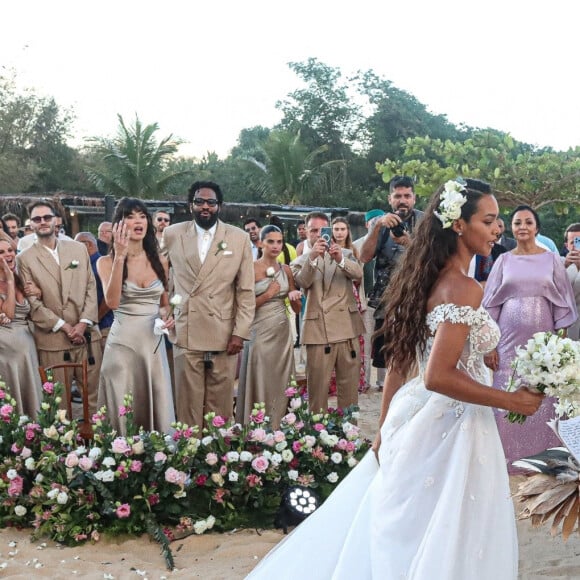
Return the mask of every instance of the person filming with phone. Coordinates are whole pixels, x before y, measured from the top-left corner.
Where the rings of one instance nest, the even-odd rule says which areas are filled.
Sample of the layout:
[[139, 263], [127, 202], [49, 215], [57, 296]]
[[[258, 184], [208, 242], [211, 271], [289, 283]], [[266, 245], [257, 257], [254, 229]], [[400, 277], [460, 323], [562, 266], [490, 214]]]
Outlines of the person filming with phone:
[[328, 409], [328, 386], [332, 372], [336, 370], [337, 406], [341, 408], [358, 403], [358, 389], [360, 369], [360, 358], [359, 335], [364, 334], [364, 326], [353, 291], [353, 282], [362, 280], [363, 273], [362, 266], [350, 250], [342, 248], [332, 240], [332, 232], [327, 214], [320, 212], [312, 212], [305, 219], [310, 252], [299, 257], [290, 264], [296, 283], [307, 293], [301, 341], [306, 347], [307, 355], [306, 371], [310, 409], [314, 412]]
[[[374, 227], [369, 233], [360, 251], [360, 260], [366, 264], [375, 258], [375, 283], [373, 289], [367, 297], [369, 306], [375, 309], [375, 331], [383, 327], [384, 310], [381, 304], [381, 299], [395, 267], [409, 243], [415, 227], [423, 216], [423, 212], [414, 209], [416, 198], [413, 186], [413, 180], [407, 176], [394, 176], [389, 183], [389, 195], [388, 200], [392, 210], [379, 218]], [[373, 366], [379, 369], [378, 376], [380, 381], [384, 380], [385, 364], [382, 350], [383, 342], [381, 333], [373, 342], [372, 350]]]
[[[568, 251], [566, 255], [563, 259], [567, 274], [572, 286], [577, 308], [580, 312], [580, 223], [573, 223], [565, 230], [565, 245]], [[580, 340], [580, 318], [568, 328], [568, 337], [576, 340]]]

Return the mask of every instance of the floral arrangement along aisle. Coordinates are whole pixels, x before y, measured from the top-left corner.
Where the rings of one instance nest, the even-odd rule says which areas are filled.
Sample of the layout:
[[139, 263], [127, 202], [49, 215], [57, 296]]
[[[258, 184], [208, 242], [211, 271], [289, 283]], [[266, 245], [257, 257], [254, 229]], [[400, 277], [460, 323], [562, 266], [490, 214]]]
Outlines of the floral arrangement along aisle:
[[169, 543], [174, 538], [211, 529], [224, 530], [247, 526], [273, 527], [280, 500], [288, 485], [298, 484], [315, 488], [323, 500], [369, 448], [355, 424], [357, 409], [331, 410], [324, 414], [310, 414], [301, 392], [294, 388], [288, 389], [289, 409], [279, 429], [272, 429], [261, 405], [256, 405], [249, 424], [243, 426], [214, 415], [206, 416], [208, 426], [199, 440], [194, 429], [177, 422], [169, 434], [139, 431], [134, 427], [131, 396], [127, 396], [120, 412], [127, 422], [127, 437], [118, 437], [109, 424], [104, 407], [95, 417], [93, 441], [86, 442], [79, 437], [76, 421], [68, 421], [65, 411], [59, 408], [63, 385], [48, 382], [43, 385], [43, 403], [36, 420], [17, 415], [15, 402], [4, 383], [0, 384], [0, 526], [33, 527], [33, 538], [48, 537], [67, 545], [99, 540], [101, 534], [149, 534], [160, 543], [169, 569], [175, 567]]

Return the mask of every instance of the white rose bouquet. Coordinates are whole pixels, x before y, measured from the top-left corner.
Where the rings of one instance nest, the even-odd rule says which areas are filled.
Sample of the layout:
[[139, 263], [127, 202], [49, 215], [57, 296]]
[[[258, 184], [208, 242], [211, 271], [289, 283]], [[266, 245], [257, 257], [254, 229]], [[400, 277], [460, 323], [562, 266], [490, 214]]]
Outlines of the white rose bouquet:
[[[156, 353], [162, 341], [164, 334], [169, 336], [169, 331], [165, 326], [165, 322], [160, 318], [156, 318], [154, 322], [154, 327], [153, 331], [156, 336], [161, 336], [154, 351], [154, 355]], [[174, 311], [177, 306], [181, 305], [183, 299], [181, 295], [175, 294], [169, 301], [170, 309], [169, 316], [173, 315]]]
[[[565, 415], [572, 417], [580, 415], [580, 343], [563, 337], [563, 333], [538, 332], [529, 340], [525, 346], [521, 346], [516, 349], [516, 356], [512, 364], [514, 372], [505, 390], [512, 391], [523, 385], [557, 399], [555, 406], [557, 417]], [[507, 416], [509, 421], [523, 423], [527, 417], [510, 411]]]

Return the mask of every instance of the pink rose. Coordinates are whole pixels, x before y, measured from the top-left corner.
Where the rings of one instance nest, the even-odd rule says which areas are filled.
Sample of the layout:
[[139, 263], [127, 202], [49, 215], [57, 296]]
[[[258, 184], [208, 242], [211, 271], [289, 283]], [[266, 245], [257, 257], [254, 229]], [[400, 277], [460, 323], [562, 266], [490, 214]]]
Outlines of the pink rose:
[[17, 476], [10, 480], [10, 483], [8, 489], [8, 496], [13, 497], [20, 496], [22, 492], [23, 486], [23, 480], [21, 476], [17, 475]]
[[15, 443], [13, 443], [11, 447], [11, 451], [16, 454], [19, 454], [21, 450], [19, 446]]
[[279, 443], [285, 440], [285, 435], [281, 430], [280, 432], [279, 430], [274, 432], [274, 441], [277, 443]]
[[266, 438], [266, 434], [265, 430], [261, 428], [257, 428], [257, 429], [252, 430], [249, 435], [250, 435], [250, 440], [255, 441], [261, 442], [262, 441]]
[[293, 413], [288, 413], [288, 414], [284, 416], [282, 420], [287, 424], [289, 425], [293, 425], [296, 421], [296, 415]]
[[259, 473], [263, 473], [268, 469], [269, 465], [269, 461], [263, 456], [258, 456], [253, 460], [251, 464], [254, 470]]
[[113, 453], [118, 453], [123, 454], [130, 453], [132, 449], [131, 447], [123, 437], [117, 437], [113, 442], [111, 448]]
[[301, 421], [295, 423], [295, 428], [298, 432], [299, 431], [304, 427], [304, 423]]
[[325, 426], [324, 425], [320, 423], [317, 423], [313, 426], [316, 431], [320, 432], [324, 430], [325, 428]]
[[6, 422], [9, 422], [10, 418], [11, 413], [12, 415], [13, 410], [13, 406], [9, 404], [5, 404], [0, 407], [0, 418]]
[[294, 441], [292, 445], [292, 451], [293, 449], [294, 453], [297, 453], [301, 451], [302, 445], [300, 442], [301, 441]]
[[346, 450], [347, 442], [345, 439], [339, 439], [339, 440], [337, 443], [336, 448], [340, 450]]
[[21, 457], [25, 459], [31, 456], [32, 452], [31, 449], [27, 448], [28, 447], [23, 447], [21, 453]]
[[285, 391], [285, 396], [287, 397], [291, 397], [295, 396], [298, 392], [296, 388], [292, 387], [288, 387]]
[[156, 505], [159, 503], [160, 499], [159, 494], [152, 494], [148, 496], [148, 501], [150, 506]]
[[220, 475], [225, 476], [227, 473], [227, 467], [224, 465], [222, 465], [219, 470]]
[[255, 412], [257, 411], [252, 412], [250, 419], [255, 423], [259, 424], [263, 423], [265, 418], [265, 414], [263, 410], [259, 410], [259, 411]]
[[164, 463], [167, 459], [167, 458], [166, 454], [160, 451], [159, 451], [155, 453], [154, 458], [154, 462], [159, 462]]
[[135, 460], [131, 462], [130, 467], [130, 471], [133, 472], [139, 473], [142, 469], [142, 462], [138, 460]]
[[212, 425], [217, 428], [223, 427], [224, 426], [226, 422], [224, 418], [218, 415], [219, 416], [215, 416], [212, 420]]
[[120, 418], [126, 415], [128, 410], [127, 406], [121, 405], [120, 404], [118, 413]]
[[249, 487], [256, 487], [262, 484], [261, 478], [255, 474], [249, 474], [249, 475], [245, 477]]
[[84, 456], [79, 460], [79, 467], [84, 471], [89, 471], [93, 466], [93, 461], [90, 457]]
[[78, 457], [75, 453], [71, 452], [66, 456], [65, 461], [65, 466], [68, 468], [73, 468], [77, 466], [79, 462], [79, 458]]
[[206, 456], [205, 462], [209, 465], [211, 466], [215, 465], [218, 461], [218, 458], [217, 454], [213, 453], [208, 453]]
[[53, 394], [54, 390], [54, 384], [51, 382], [45, 382], [42, 387], [45, 393], [49, 394]]
[[302, 399], [298, 398], [294, 398], [290, 400], [290, 408], [294, 410], [295, 410], [301, 407], [302, 405]]
[[31, 429], [26, 429], [25, 433], [25, 437], [27, 441], [32, 441], [35, 437], [35, 432]]
[[187, 474], [183, 472], [179, 471], [172, 467], [171, 467], [166, 470], [165, 475], [165, 480], [170, 483], [178, 485], [184, 485], [187, 478]]
[[131, 510], [129, 504], [125, 503], [117, 507], [116, 514], [119, 519], [126, 518], [130, 516]]

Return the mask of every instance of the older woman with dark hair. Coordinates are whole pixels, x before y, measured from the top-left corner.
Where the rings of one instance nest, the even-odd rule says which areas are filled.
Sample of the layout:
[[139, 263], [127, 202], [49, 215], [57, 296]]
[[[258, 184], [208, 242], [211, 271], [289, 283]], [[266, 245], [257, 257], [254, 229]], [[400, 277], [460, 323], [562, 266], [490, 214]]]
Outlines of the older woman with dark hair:
[[158, 246], [151, 217], [141, 199], [123, 198], [118, 203], [113, 220], [113, 243], [109, 255], [100, 258], [97, 263], [98, 272], [103, 284], [106, 304], [114, 311], [115, 318], [108, 337], [103, 358], [99, 388], [99, 407], [106, 404], [113, 425], [120, 434], [125, 434], [125, 422], [117, 416], [126, 393], [133, 394], [135, 424], [147, 430], [168, 431], [175, 418], [170, 375], [164, 341], [154, 334], [155, 319], [162, 318], [165, 328], [173, 328], [174, 322], [170, 314], [167, 290], [167, 278], [168, 266], [166, 259], [158, 254]]
[[[523, 345], [537, 332], [567, 329], [578, 317], [572, 288], [560, 256], [536, 244], [536, 236], [540, 227], [540, 220], [536, 210], [523, 204], [515, 209], [511, 217], [512, 231], [516, 240], [516, 248], [499, 256], [492, 269], [485, 288], [483, 305], [500, 327], [501, 339], [496, 349], [486, 357], [486, 363], [494, 372], [493, 388], [504, 389], [513, 371], [511, 367], [516, 347]], [[560, 444], [558, 439], [547, 425], [547, 421], [554, 418], [553, 400], [546, 399], [538, 413], [523, 425], [508, 423], [503, 409], [496, 409], [496, 418], [508, 465], [514, 461]], [[516, 472], [515, 468], [509, 467], [509, 471]]]

